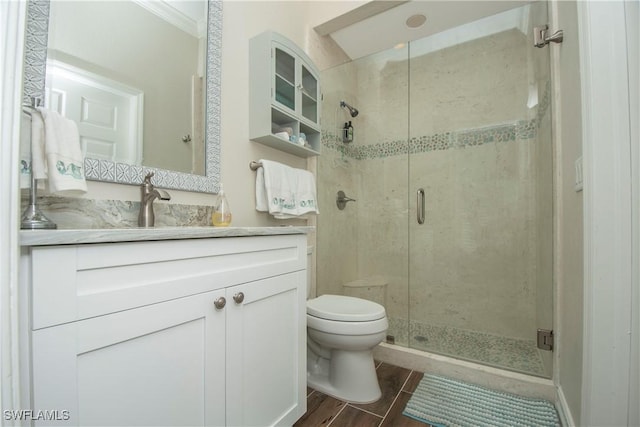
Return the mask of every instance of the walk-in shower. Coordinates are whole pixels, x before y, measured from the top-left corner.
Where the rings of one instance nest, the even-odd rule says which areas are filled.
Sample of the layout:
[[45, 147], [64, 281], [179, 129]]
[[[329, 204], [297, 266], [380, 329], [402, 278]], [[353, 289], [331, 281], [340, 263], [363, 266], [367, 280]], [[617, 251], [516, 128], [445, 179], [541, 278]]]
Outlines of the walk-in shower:
[[[551, 377], [551, 352], [536, 348], [537, 329], [552, 330], [553, 234], [549, 51], [533, 47], [533, 27], [546, 24], [546, 2], [534, 3], [335, 67], [322, 72], [324, 98], [323, 149], [318, 161], [318, 187], [320, 204], [327, 207], [318, 218], [317, 275], [318, 294], [335, 293], [364, 297], [385, 305], [390, 322], [389, 339], [399, 345], [538, 376]], [[343, 98], [361, 107], [357, 131], [351, 144], [342, 144], [341, 132], [348, 110], [334, 119], [336, 106]], [[343, 211], [335, 208], [336, 192], [341, 190], [359, 201]], [[418, 221], [417, 209], [422, 209], [422, 221]]]

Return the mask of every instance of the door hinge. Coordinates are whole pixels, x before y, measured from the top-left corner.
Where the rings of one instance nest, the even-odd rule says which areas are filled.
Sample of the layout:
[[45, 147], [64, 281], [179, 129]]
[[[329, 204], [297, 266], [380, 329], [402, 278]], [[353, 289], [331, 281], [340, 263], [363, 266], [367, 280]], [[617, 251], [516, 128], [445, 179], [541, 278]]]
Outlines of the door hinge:
[[553, 331], [551, 330], [537, 329], [537, 346], [539, 349], [553, 351], [554, 338]]
[[541, 25], [543, 26], [534, 27], [534, 47], [542, 48], [551, 42], [558, 43], [563, 43], [563, 30], [559, 30], [552, 34], [549, 34], [549, 29], [548, 25]]

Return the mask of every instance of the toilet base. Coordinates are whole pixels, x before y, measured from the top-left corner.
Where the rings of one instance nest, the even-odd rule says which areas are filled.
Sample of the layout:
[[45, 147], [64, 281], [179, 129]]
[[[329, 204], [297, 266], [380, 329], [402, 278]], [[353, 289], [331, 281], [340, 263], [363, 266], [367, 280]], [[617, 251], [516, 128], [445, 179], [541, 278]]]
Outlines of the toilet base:
[[381, 393], [371, 350], [355, 351], [345, 351], [333, 349], [331, 353], [331, 361], [317, 356], [308, 349], [307, 385], [312, 388], [328, 395], [344, 401], [363, 404], [375, 402], [381, 397]]

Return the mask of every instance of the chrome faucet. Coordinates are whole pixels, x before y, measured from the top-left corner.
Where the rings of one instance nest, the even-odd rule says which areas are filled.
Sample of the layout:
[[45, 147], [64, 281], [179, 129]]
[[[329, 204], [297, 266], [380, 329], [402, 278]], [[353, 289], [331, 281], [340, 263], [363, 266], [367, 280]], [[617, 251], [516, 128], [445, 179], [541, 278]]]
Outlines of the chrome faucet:
[[151, 178], [154, 176], [154, 172], [149, 172], [145, 177], [143, 182], [141, 185], [141, 198], [139, 215], [138, 220], [138, 226], [143, 227], [153, 227], [155, 222], [155, 217], [153, 207], [153, 201], [157, 198], [164, 200], [170, 200], [171, 198], [169, 194], [165, 191], [160, 189], [156, 189], [151, 182]]

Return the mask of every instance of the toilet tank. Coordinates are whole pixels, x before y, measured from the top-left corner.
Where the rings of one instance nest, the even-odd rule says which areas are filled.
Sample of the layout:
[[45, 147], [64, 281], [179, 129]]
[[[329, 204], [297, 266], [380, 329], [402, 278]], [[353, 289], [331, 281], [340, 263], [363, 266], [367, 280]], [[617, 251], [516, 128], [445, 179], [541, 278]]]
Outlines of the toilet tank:
[[387, 294], [386, 296], [388, 280], [382, 276], [371, 276], [368, 277], [348, 282], [343, 285], [343, 291], [344, 295], [360, 298], [375, 302], [386, 308], [386, 304]]

